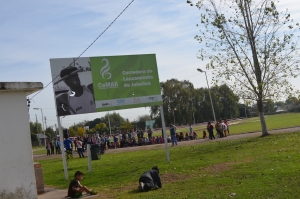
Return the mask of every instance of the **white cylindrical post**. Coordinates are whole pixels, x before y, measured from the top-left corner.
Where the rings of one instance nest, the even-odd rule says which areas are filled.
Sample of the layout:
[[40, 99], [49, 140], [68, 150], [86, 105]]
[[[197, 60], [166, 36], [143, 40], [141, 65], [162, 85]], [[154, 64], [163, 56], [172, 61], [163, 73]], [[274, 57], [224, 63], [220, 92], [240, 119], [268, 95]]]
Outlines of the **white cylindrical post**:
[[210, 89], [207, 77], [206, 71], [204, 71], [205, 73], [207, 84], [210, 98], [212, 109], [215, 123], [216, 125], [216, 119], [213, 105], [212, 98], [211, 96]]
[[91, 150], [91, 145], [89, 144], [87, 144], [87, 148], [88, 162], [88, 171], [91, 172], [92, 172], [91, 157], [91, 152], [90, 148]]
[[57, 117], [58, 126], [59, 130], [60, 141], [61, 147], [61, 152], [63, 161], [63, 165], [64, 169], [65, 179], [68, 180], [68, 172], [66, 159], [66, 155], [65, 155], [66, 153], [64, 149], [63, 135], [63, 131], [61, 125], [60, 117]]
[[42, 115], [42, 125], [44, 136], [44, 144], [46, 147], [46, 139], [45, 135], [44, 122], [43, 112], [41, 108], [40, 108]]
[[165, 142], [166, 156], [167, 162], [170, 163], [170, 157], [168, 149], [168, 143], [166, 131], [165, 122], [163, 108], [162, 104], [160, 107], [161, 118], [163, 131], [164, 140]]

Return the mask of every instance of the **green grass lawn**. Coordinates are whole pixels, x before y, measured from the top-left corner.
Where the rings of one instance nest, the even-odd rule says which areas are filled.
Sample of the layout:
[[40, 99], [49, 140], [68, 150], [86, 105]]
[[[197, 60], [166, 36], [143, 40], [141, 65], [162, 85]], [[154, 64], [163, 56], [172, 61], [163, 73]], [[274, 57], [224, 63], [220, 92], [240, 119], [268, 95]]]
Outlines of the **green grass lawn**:
[[[284, 114], [279, 114], [275, 115], [265, 116], [267, 124], [268, 129], [271, 130], [271, 129], [284, 128], [295, 126], [300, 126], [300, 113], [288, 113]], [[261, 129], [259, 118], [260, 117], [253, 117], [255, 118], [251, 118], [240, 120], [233, 120], [229, 122], [230, 126], [230, 134], [238, 134], [248, 132], [253, 132], [260, 131]], [[42, 154], [46, 154], [46, 150], [44, 146], [40, 146], [36, 147], [33, 147], [33, 154], [35, 155]], [[203, 129], [204, 130], [206, 130], [206, 126], [201, 125], [203, 126], [196, 126], [192, 129], [201, 137]], [[180, 128], [176, 131], [179, 132], [185, 132], [183, 133], [189, 132], [189, 128]], [[153, 136], [161, 136], [161, 131], [157, 132], [153, 132]], [[167, 130], [167, 134], [169, 134], [169, 130]]]
[[46, 150], [45, 146], [33, 146], [32, 149], [34, 155], [41, 154], [47, 154], [47, 150]]
[[[230, 194], [236, 194], [234, 198], [299, 198], [298, 190], [300, 183], [300, 178], [299, 174], [300, 170], [299, 158], [300, 154], [300, 132], [287, 134], [271, 135], [266, 137], [248, 138], [243, 140], [210, 142], [208, 143], [189, 146], [182, 146], [170, 148], [171, 164], [166, 163], [165, 153], [164, 149], [143, 150], [142, 147], [139, 151], [108, 154], [101, 156], [101, 160], [96, 161], [92, 161], [93, 173], [87, 173], [87, 159], [74, 158], [69, 163], [69, 175], [71, 179], [75, 172], [79, 170], [85, 173], [83, 184], [97, 190], [102, 194], [102, 198], [112, 197], [115, 198], [152, 198], [230, 198]], [[45, 185], [60, 188], [67, 188], [68, 184], [64, 179], [64, 173], [61, 159], [52, 159], [40, 161], [43, 169]], [[164, 188], [153, 191], [139, 193], [137, 189], [139, 176], [146, 170], [155, 165], [159, 167]]]
[[[300, 126], [300, 113], [285, 113], [287, 114], [282, 114], [264, 116], [267, 124], [268, 131], [269, 130], [280, 128], [285, 128], [295, 126]], [[255, 117], [253, 118], [248, 118], [240, 120], [235, 120], [229, 121], [230, 133], [231, 134], [238, 134], [248, 132], [254, 132], [261, 131], [261, 127], [259, 117]], [[202, 135], [202, 130], [206, 130], [206, 125], [201, 125], [203, 126], [195, 126], [193, 127], [193, 131], [197, 132], [199, 137], [199, 135]], [[186, 128], [178, 128], [177, 131], [178, 132], [188, 133], [190, 129]], [[154, 135], [157, 136], [161, 136], [161, 132], [155, 132]], [[166, 133], [169, 133], [168, 129]]]

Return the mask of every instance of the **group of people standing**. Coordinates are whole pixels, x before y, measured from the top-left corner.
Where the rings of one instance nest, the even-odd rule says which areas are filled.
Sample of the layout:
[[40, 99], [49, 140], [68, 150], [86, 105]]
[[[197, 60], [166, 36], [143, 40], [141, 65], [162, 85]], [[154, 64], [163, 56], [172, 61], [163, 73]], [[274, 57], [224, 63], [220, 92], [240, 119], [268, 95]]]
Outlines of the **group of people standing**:
[[[223, 119], [219, 119], [216, 123], [214, 127], [211, 123], [212, 122], [208, 122], [207, 126], [207, 130], [209, 134], [209, 139], [215, 139], [214, 132], [214, 128], [216, 129], [217, 133], [217, 137], [221, 138], [226, 137], [228, 136], [226, 135], [230, 135], [229, 129], [229, 125], [227, 119], [221, 120]], [[205, 131], [204, 132], [205, 134]]]
[[56, 154], [59, 154], [60, 152], [60, 145], [61, 147], [60, 143], [59, 138], [56, 140], [50, 141], [50, 142], [46, 144], [47, 156], [54, 155], [54, 149], [56, 150]]
[[[127, 147], [147, 145], [152, 144], [157, 144], [164, 143], [163, 130], [162, 131], [162, 136], [153, 137], [153, 133], [151, 128], [147, 128], [147, 131], [145, 132], [140, 128], [135, 131], [133, 130], [118, 133], [111, 136], [109, 135], [98, 135], [100, 134], [93, 135], [89, 135], [82, 137], [78, 137], [72, 141], [68, 138], [65, 138], [64, 142], [64, 146], [66, 150], [72, 153], [73, 147], [78, 153], [80, 158], [85, 156], [83, 153], [86, 149], [87, 144], [94, 144], [99, 145], [102, 150], [98, 151], [103, 153], [106, 149]], [[172, 143], [172, 146], [178, 146], [178, 141], [193, 140], [197, 139], [198, 136], [196, 132], [193, 132], [193, 128], [191, 124], [189, 124], [189, 133], [185, 133], [181, 132], [176, 134], [177, 127], [170, 122], [169, 125], [170, 134], [167, 138], [167, 141]], [[215, 139], [214, 130], [215, 129], [219, 138], [226, 137], [229, 135], [229, 125], [227, 119], [219, 119], [214, 126], [210, 121], [207, 125], [207, 130], [209, 135], [209, 139]], [[48, 143], [46, 147], [47, 151], [47, 155], [54, 154], [54, 148], [56, 148], [56, 154], [60, 153], [60, 142], [58, 137], [57, 141]], [[206, 138], [206, 130], [203, 133], [203, 138]]]

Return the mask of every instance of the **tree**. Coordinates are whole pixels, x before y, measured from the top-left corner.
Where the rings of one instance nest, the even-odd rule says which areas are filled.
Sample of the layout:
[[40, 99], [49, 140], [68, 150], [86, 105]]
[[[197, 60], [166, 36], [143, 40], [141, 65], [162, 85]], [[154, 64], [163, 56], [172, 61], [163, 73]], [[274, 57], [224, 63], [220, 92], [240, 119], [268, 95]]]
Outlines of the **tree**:
[[31, 134], [36, 134], [34, 135], [39, 134], [44, 133], [42, 131], [42, 127], [41, 123], [36, 123], [30, 122], [30, 130]]
[[120, 128], [125, 131], [130, 130], [134, 127], [133, 126], [129, 121], [126, 121], [122, 123]]
[[299, 71], [299, 59], [294, 59], [297, 55], [298, 51], [297, 47], [299, 39], [296, 33], [299, 29], [299, 24], [293, 22], [289, 13], [278, 11], [273, 0], [226, 0], [222, 1], [210, 0], [200, 0], [196, 5], [201, 12], [200, 25], [200, 34], [195, 37], [199, 43], [205, 45], [199, 52], [199, 58], [203, 60], [209, 59], [210, 63], [205, 68], [212, 69], [213, 77], [213, 83], [218, 84], [221, 80], [231, 84], [231, 86], [241, 98], [256, 101], [261, 123], [262, 135], [268, 135], [267, 127], [264, 116], [263, 103], [264, 99], [277, 99], [294, 91], [291, 85], [287, 80], [292, 77], [296, 78]]
[[52, 127], [47, 127], [47, 130], [46, 128], [45, 133], [49, 139], [55, 138], [56, 137], [56, 133], [53, 129]]
[[250, 112], [248, 107], [247, 104], [248, 103], [244, 104], [239, 104], [238, 107], [239, 113], [239, 117], [249, 117], [250, 116]]
[[93, 128], [102, 121], [100, 118], [97, 118], [92, 121], [89, 121], [84, 124], [84, 126], [89, 126], [89, 129], [92, 129]]
[[[179, 81], [175, 79], [171, 79], [160, 83], [162, 92], [164, 115], [166, 123], [175, 121], [176, 124], [185, 124], [197, 122], [211, 121], [214, 119], [212, 111], [211, 106], [208, 89], [204, 88], [194, 89], [193, 84], [188, 81]], [[212, 99], [215, 112], [217, 118], [230, 118], [239, 116], [238, 105], [239, 97], [225, 84], [220, 86], [216, 86], [211, 88], [212, 92]], [[151, 117], [154, 117], [156, 127], [161, 126], [161, 120], [159, 106], [152, 106], [150, 109]]]
[[[150, 115], [144, 114], [146, 115], [142, 115], [138, 116], [137, 121], [136, 119], [133, 123], [135, 127], [136, 126], [138, 128], [140, 128], [145, 129], [146, 127], [146, 121], [152, 120]], [[128, 120], [127, 122], [129, 122]]]
[[83, 137], [85, 133], [85, 129], [82, 127], [78, 127], [77, 132], [78, 130], [78, 136]]
[[37, 135], [36, 134], [32, 134], [31, 132], [31, 141], [38, 141]]
[[271, 114], [269, 113], [274, 113], [276, 110], [274, 101], [271, 99], [267, 99], [263, 102], [264, 106], [264, 110], [265, 112]]
[[286, 104], [282, 101], [277, 101], [276, 103], [275, 101], [275, 106], [280, 107], [284, 107], [285, 105]]
[[92, 129], [89, 129], [87, 133], [89, 134], [93, 134], [96, 133], [96, 129], [94, 128], [90, 128]]
[[238, 103], [240, 98], [225, 84], [222, 84], [224, 85], [213, 87], [212, 88], [213, 92], [215, 96], [214, 95], [214, 100], [216, 105], [213, 106], [220, 112], [215, 115], [220, 117], [218, 118], [230, 118], [237, 117], [238, 115]]
[[143, 115], [138, 116], [138, 119], [136, 119], [140, 122], [144, 122], [150, 120], [151, 120], [151, 116], [147, 114]]
[[[192, 121], [192, 108], [191, 104], [192, 104], [190, 100], [193, 95], [194, 89], [194, 87], [192, 83], [186, 80], [182, 81], [180, 81], [176, 79], [170, 79], [165, 82], [161, 82], [162, 95], [165, 118], [166, 123], [170, 122], [178, 124], [186, 124]], [[159, 112], [159, 108], [158, 106], [156, 107], [152, 107], [151, 110], [151, 117]]]
[[[189, 114], [188, 109], [192, 107], [188, 105], [191, 103], [189, 102], [191, 94], [194, 90], [193, 84], [188, 81], [184, 80], [185, 81], [180, 81], [176, 79], [171, 79], [160, 83], [162, 93], [163, 105], [164, 115], [166, 123], [167, 124], [170, 122], [178, 124], [186, 123], [191, 121], [192, 115], [193, 114]], [[150, 116], [155, 119], [155, 126], [161, 126], [160, 110], [159, 106], [151, 106], [150, 109]]]
[[290, 95], [286, 101], [287, 107], [288, 105], [288, 110], [292, 112], [300, 112], [300, 94], [298, 98], [291, 96]]
[[75, 130], [73, 126], [69, 127], [69, 136], [72, 137], [76, 136], [77, 132]]
[[[109, 121], [110, 119], [110, 123], [111, 127], [118, 127], [126, 120], [122, 117], [121, 117], [119, 113], [112, 112], [114, 113], [107, 113], [103, 118], [102, 116], [101, 121], [107, 124], [109, 123]], [[108, 119], [109, 117], [109, 120]]]
[[105, 123], [101, 122], [95, 126], [96, 131], [97, 131], [101, 134], [102, 134], [108, 131], [107, 125]]

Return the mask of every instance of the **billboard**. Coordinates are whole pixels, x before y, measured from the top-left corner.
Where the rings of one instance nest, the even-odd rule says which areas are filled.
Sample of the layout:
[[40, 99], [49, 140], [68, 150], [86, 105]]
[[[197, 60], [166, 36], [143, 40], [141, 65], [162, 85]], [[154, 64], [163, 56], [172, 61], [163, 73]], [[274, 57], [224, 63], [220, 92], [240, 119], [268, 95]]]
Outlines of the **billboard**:
[[56, 103], [57, 112], [58, 116], [80, 114], [105, 111], [160, 105], [162, 101], [155, 54], [146, 54], [144, 55], [105, 56], [93, 57], [83, 57], [76, 60], [73, 58], [50, 59], [51, 70]]

